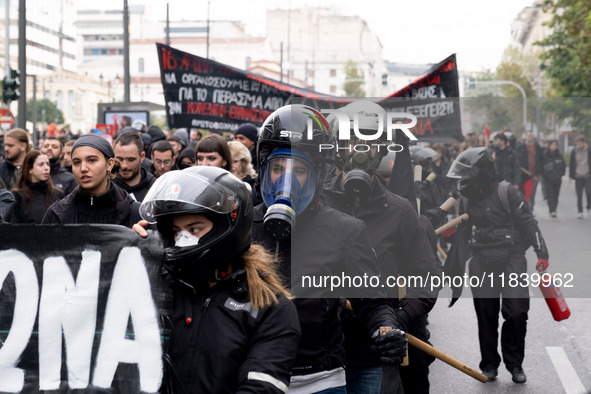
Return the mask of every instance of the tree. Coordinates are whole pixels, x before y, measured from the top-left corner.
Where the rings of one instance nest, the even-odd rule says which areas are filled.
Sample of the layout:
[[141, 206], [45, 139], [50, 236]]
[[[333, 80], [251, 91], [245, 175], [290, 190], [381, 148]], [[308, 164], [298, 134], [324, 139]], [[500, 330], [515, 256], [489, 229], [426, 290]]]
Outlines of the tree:
[[559, 97], [586, 97], [591, 96], [591, 53], [591, 3], [587, 0], [545, 0], [545, 11], [553, 13], [553, 17], [549, 24], [552, 31], [546, 38], [537, 43], [546, 49], [540, 57], [543, 62], [542, 67], [548, 74]]
[[[558, 97], [587, 97], [591, 96], [591, 43], [591, 3], [587, 0], [546, 0], [544, 4], [544, 11], [554, 14], [549, 24], [552, 32], [537, 44], [546, 49], [541, 56], [542, 66], [551, 80], [552, 86]], [[555, 109], [560, 116], [572, 118], [571, 126], [590, 135], [591, 115], [589, 109], [589, 99], [577, 99], [575, 100], [567, 100]]]
[[[37, 100], [37, 121], [40, 122], [53, 123], [57, 117], [57, 123], [62, 124], [64, 123], [64, 119], [63, 112], [57, 108], [55, 103], [48, 99], [44, 98], [45, 99]], [[32, 112], [33, 104], [31, 99], [27, 104], [27, 121], [32, 121], [33, 119]], [[45, 111], [45, 114], [42, 112]]]
[[365, 97], [365, 91], [361, 87], [364, 83], [364, 76], [363, 72], [358, 69], [356, 63], [350, 60], [349, 60], [345, 67], [345, 71], [346, 81], [343, 86], [345, 93], [346, 97]]

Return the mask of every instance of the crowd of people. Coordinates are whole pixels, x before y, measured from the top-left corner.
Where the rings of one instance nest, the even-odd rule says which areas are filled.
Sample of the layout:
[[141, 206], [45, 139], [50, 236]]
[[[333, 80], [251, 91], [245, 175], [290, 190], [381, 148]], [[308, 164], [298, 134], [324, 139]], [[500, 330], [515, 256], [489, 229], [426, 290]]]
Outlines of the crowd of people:
[[[488, 139], [468, 136], [467, 146], [435, 144], [408, 147], [395, 155], [374, 149], [364, 152], [349, 149], [319, 150], [320, 144], [339, 146], [334, 118], [309, 124], [309, 107], [291, 104], [274, 111], [260, 128], [248, 123], [237, 128], [231, 141], [213, 132], [207, 135], [182, 129], [168, 135], [158, 127], [137, 123], [125, 127], [110, 141], [92, 132], [67, 141], [53, 136], [40, 140], [37, 149], [31, 149], [29, 133], [21, 129], [12, 129], [4, 135], [5, 158], [0, 164], [0, 214], [6, 223], [78, 224], [115, 224], [133, 228], [142, 237], [159, 236], [163, 239], [163, 279], [175, 297], [162, 392], [176, 392], [428, 393], [431, 356], [407, 345], [406, 333], [428, 342], [427, 316], [437, 300], [438, 290], [423, 285], [353, 293], [305, 288], [302, 284], [303, 275], [320, 277], [341, 270], [352, 275], [436, 277], [444, 269], [441, 258], [452, 244], [472, 250], [471, 275], [490, 270], [498, 274], [527, 272], [525, 252], [532, 245], [538, 257], [537, 269], [542, 273], [548, 266], [548, 252], [532, 212], [539, 179], [552, 218], [557, 216], [558, 196], [567, 165], [554, 139], [544, 149], [529, 131], [520, 142], [501, 132]], [[501, 358], [497, 351], [497, 323], [500, 310], [505, 320], [501, 337], [503, 359], [515, 383], [527, 381], [522, 367], [529, 300], [527, 291], [511, 293], [493, 286], [473, 292], [478, 321], [482, 371], [491, 381], [497, 377]], [[583, 216], [582, 193], [587, 190], [587, 209], [591, 214], [591, 152], [582, 136], [571, 154], [569, 177], [576, 182], [579, 218]], [[381, 128], [378, 118], [386, 116], [385, 110], [375, 103], [360, 100], [341, 109], [356, 115], [361, 130], [373, 135]], [[468, 212], [470, 220], [436, 236], [435, 230], [448, 220], [448, 215]], [[461, 201], [447, 212], [439, 207], [451, 196]], [[421, 166], [422, 170], [413, 183], [411, 166]], [[402, 177], [395, 170], [401, 171], [408, 159], [409, 171]], [[408, 184], [410, 193], [400, 192], [402, 184]], [[497, 243], [497, 234], [511, 245]], [[395, 143], [382, 136], [384, 145]], [[413, 362], [402, 363], [407, 355]]]

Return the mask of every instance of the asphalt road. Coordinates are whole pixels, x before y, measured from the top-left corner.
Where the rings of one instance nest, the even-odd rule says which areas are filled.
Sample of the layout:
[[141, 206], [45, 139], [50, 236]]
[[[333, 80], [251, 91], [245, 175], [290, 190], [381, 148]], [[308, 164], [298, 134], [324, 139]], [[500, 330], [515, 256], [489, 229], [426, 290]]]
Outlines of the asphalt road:
[[[591, 218], [586, 212], [584, 219], [578, 221], [574, 185], [565, 179], [562, 184], [557, 218], [551, 218], [539, 184], [535, 203], [534, 212], [546, 241], [550, 255], [550, 273], [573, 273], [573, 288], [562, 288], [572, 314], [569, 319], [556, 323], [538, 289], [533, 290], [529, 315], [525, 358], [523, 367], [528, 379], [526, 384], [516, 384], [511, 381], [511, 376], [502, 363], [497, 381], [483, 384], [438, 360], [431, 365], [430, 380], [432, 393], [561, 393], [573, 394], [591, 393], [591, 273]], [[449, 299], [444, 293], [429, 316], [431, 341], [435, 347], [474, 369], [479, 370], [480, 355], [477, 334], [476, 317], [469, 289], [464, 289], [463, 295], [468, 297], [460, 299], [452, 308], [448, 308]], [[531, 248], [527, 252], [529, 271], [534, 272], [536, 257]]]

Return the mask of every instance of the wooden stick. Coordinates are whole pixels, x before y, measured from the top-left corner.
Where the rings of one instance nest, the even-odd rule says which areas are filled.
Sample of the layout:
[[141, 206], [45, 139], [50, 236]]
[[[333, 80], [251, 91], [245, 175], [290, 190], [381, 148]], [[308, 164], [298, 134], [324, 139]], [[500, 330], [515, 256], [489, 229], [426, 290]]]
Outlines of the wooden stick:
[[[414, 181], [421, 181], [422, 179], [422, 166], [417, 164], [414, 169]], [[420, 198], [417, 197], [416, 199], [417, 205], [417, 210], [420, 216], [420, 208], [421, 202]]]
[[449, 197], [445, 202], [441, 204], [440, 209], [444, 211], [448, 211], [451, 207], [453, 207], [456, 202], [456, 199], [453, 197]]
[[430, 345], [424, 342], [410, 334], [407, 333], [406, 335], [409, 344], [442, 361], [479, 381], [483, 383], [487, 383], [488, 379], [485, 375], [477, 371], [446, 354]]
[[[488, 380], [486, 376], [481, 373], [474, 370], [470, 367], [466, 365], [419, 339], [408, 333], [405, 334], [409, 344], [438, 359], [455, 368], [481, 382], [486, 383]], [[380, 327], [380, 335], [383, 335], [393, 329], [390, 327]], [[352, 311], [352, 307], [350, 301], [346, 300], [345, 308]]]
[[439, 253], [440, 253], [444, 260], [447, 259], [447, 255], [443, 249], [439, 244], [437, 244], [437, 248]]
[[469, 218], [468, 214], [465, 213], [458, 217], [454, 219], [435, 230], [435, 234], [438, 235], [447, 230], [455, 226], [460, 223], [464, 220], [468, 220]]

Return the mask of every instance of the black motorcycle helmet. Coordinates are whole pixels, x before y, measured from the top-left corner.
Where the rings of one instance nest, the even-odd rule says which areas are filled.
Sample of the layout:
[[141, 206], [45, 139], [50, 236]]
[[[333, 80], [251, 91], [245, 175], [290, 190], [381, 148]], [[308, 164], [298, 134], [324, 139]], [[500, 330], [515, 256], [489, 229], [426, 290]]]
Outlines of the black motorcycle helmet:
[[422, 165], [423, 169], [428, 168], [433, 160], [437, 156], [437, 152], [431, 148], [414, 145], [409, 148], [411, 157], [411, 162], [413, 165]]
[[446, 177], [454, 179], [459, 179], [458, 188], [461, 194], [469, 198], [485, 194], [488, 189], [496, 182], [496, 168], [493, 160], [490, 154], [485, 147], [469, 148], [458, 155], [450, 167]]
[[[331, 126], [320, 112], [308, 106], [296, 104], [281, 107], [272, 113], [265, 121], [260, 129], [257, 144], [257, 159], [261, 169], [268, 158], [277, 148], [284, 148], [297, 149], [310, 157], [317, 175], [317, 180], [315, 196], [312, 201], [316, 200], [321, 190], [321, 186], [329, 166], [334, 160], [334, 154], [336, 146], [335, 137]], [[325, 147], [332, 145], [334, 149], [320, 149], [321, 145]]]
[[[172, 276], [197, 286], [206, 285], [208, 279], [215, 277], [217, 271], [224, 271], [228, 263], [240, 256], [250, 248], [252, 237], [253, 211], [250, 191], [243, 182], [224, 169], [208, 166], [195, 166], [179, 171], [171, 171], [159, 177], [149, 191], [140, 207], [140, 215], [149, 222], [156, 222], [158, 231], [162, 235], [165, 248], [164, 266]], [[213, 222], [213, 228], [199, 240], [198, 245], [182, 247], [175, 246], [173, 236], [172, 221], [175, 216], [200, 213]]]

